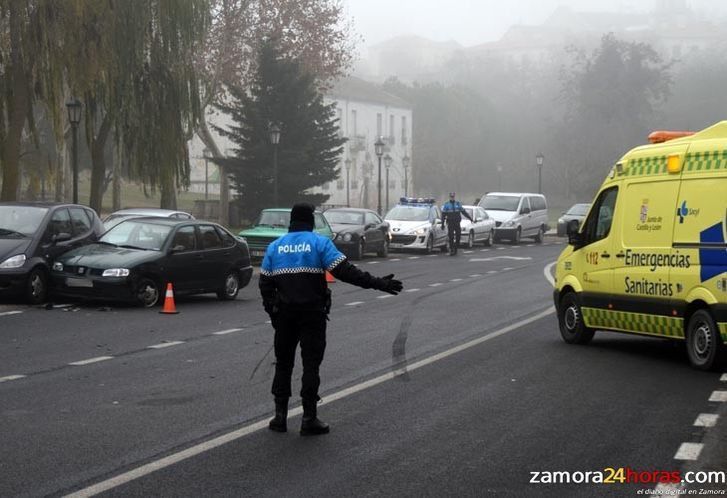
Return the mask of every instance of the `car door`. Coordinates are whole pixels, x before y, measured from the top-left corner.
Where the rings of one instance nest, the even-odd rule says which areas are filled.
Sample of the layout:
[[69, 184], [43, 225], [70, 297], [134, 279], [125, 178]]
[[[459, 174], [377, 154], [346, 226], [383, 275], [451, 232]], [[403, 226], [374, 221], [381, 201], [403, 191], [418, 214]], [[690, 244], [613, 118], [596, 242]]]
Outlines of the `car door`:
[[384, 233], [382, 230], [382, 221], [375, 213], [366, 212], [364, 217], [365, 229], [364, 233], [367, 249], [375, 249], [380, 247], [384, 240]]
[[204, 254], [197, 236], [195, 225], [184, 225], [178, 227], [172, 236], [170, 245], [167, 249], [166, 273], [164, 277], [174, 285], [175, 290], [190, 291], [201, 287], [201, 281], [204, 270], [203, 264], [204, 260]]
[[431, 206], [429, 213], [429, 220], [432, 226], [431, 230], [434, 236], [434, 246], [440, 246], [447, 238], [447, 232], [441, 227], [442, 215], [438, 207], [436, 206]]
[[481, 241], [487, 239], [488, 235], [487, 215], [481, 207], [475, 207], [473, 211], [475, 222], [475, 241]]
[[202, 279], [203, 283], [202, 287], [206, 289], [215, 289], [222, 288], [225, 276], [232, 266], [232, 245], [225, 245], [214, 225], [208, 224], [198, 224], [199, 235], [202, 242], [203, 258], [202, 266], [203, 268]]
[[[41, 247], [42, 251], [42, 255], [49, 262], [66, 252], [70, 250], [74, 247], [73, 232], [73, 227], [70, 214], [67, 206], [54, 210], [49, 219], [48, 224], [44, 233]], [[68, 239], [57, 242], [55, 239], [65, 233]]]
[[72, 246], [77, 247], [88, 244], [94, 241], [95, 237], [95, 234], [93, 230], [93, 220], [86, 209], [79, 207], [70, 207], [69, 209], [73, 231]]

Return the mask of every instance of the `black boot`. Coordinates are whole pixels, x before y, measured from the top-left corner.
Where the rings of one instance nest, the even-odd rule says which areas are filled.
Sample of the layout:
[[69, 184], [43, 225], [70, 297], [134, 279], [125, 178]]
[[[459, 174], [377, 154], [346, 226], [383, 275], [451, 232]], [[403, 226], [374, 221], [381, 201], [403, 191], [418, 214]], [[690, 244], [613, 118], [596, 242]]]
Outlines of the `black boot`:
[[285, 397], [283, 398], [275, 397], [275, 416], [269, 423], [269, 429], [278, 432], [287, 432], [287, 426], [288, 404], [289, 398]]
[[317, 401], [309, 401], [303, 400], [303, 409], [304, 411], [301, 425], [300, 434], [304, 436], [311, 435], [320, 435], [329, 433], [329, 425], [317, 418]]

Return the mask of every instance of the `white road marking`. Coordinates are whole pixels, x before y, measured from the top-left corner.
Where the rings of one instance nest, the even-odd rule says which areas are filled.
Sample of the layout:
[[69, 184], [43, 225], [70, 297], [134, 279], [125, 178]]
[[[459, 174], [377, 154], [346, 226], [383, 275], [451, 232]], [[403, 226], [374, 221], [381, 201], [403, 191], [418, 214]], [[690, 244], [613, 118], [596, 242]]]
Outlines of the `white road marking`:
[[406, 292], [411, 293], [413, 292], [417, 292], [421, 290], [418, 288], [411, 288], [413, 289], [408, 289], [404, 291]]
[[401, 261], [401, 258], [393, 258], [388, 261], [390, 261], [394, 262], [397, 261]]
[[115, 358], [112, 356], [99, 356], [101, 357], [97, 357], [79, 361], [69, 363], [69, 365], [74, 366], [82, 366], [109, 360]]
[[[196, 445], [179, 452], [149, 463], [75, 492], [66, 496], [66, 498], [83, 498], [90, 497], [115, 488], [198, 455], [204, 453], [251, 434], [264, 429], [269, 425], [266, 419]], [[549, 308], [533, 316], [455, 347], [416, 362], [407, 366], [407, 372], [411, 372], [510, 332], [517, 330], [554, 313], [554, 309]], [[320, 405], [329, 404], [375, 386], [394, 379], [398, 376], [397, 372], [389, 372], [364, 382], [347, 388], [323, 398]], [[288, 412], [289, 417], [294, 417], [302, 413], [302, 407], [295, 407]]]
[[8, 376], [0, 377], [0, 383], [21, 379], [27, 377], [24, 375], [10, 375]]
[[239, 328], [233, 328], [235, 329], [222, 330], [222, 331], [215, 332], [211, 335], [225, 335], [241, 331], [245, 329]]
[[418, 256], [412, 256], [408, 257], [409, 260], [413, 260], [420, 259], [420, 257]]
[[510, 271], [514, 269], [515, 268], [507, 267], [505, 268], [503, 268], [502, 271]]
[[679, 460], [697, 460], [701, 451], [703, 447], [703, 443], [682, 443], [676, 454], [675, 453], [674, 459]]
[[[426, 256], [428, 257], [436, 257], [439, 255], [435, 254], [431, 254], [431, 255]], [[412, 259], [411, 257], [410, 259]]]
[[718, 415], [714, 414], [707, 414], [703, 413], [699, 414], [693, 425], [700, 427], [714, 427], [719, 417]]
[[491, 270], [486, 273], [488, 274], [494, 274], [499, 272], [495, 270]]
[[551, 285], [555, 286], [555, 280], [551, 270], [553, 266], [554, 266], [558, 263], [557, 262], [553, 262], [549, 264], [544, 268], [544, 275], [547, 280], [551, 283]]
[[720, 379], [723, 382], [727, 382], [727, 373], [724, 374], [723, 373]]
[[154, 345], [148, 347], [148, 349], [161, 349], [178, 345], [186, 343], [183, 341], [172, 341], [170, 342], [162, 343]]
[[429, 284], [429, 287], [437, 287], [443, 285], [442, 283], [432, 283], [434, 284]]
[[53, 305], [53, 308], [56, 309], [72, 307], [74, 305], [72, 304], [56, 304], [58, 305]]
[[475, 251], [469, 250], [463, 251], [464, 254], [470, 254], [474, 252]]
[[526, 247], [534, 247], [534, 244], [527, 244]]
[[346, 303], [345, 306], [355, 306], [360, 305], [365, 303], [361, 301], [356, 301], [354, 302]]
[[456, 279], [451, 279], [450, 282], [459, 282], [463, 280], [462, 278], [454, 278]]
[[727, 391], [714, 391], [711, 395], [709, 399], [710, 402], [727, 402]]
[[532, 257], [524, 257], [502, 256], [496, 256], [498, 257], [478, 258], [472, 258], [468, 261], [473, 262], [484, 262], [500, 260], [512, 260], [519, 261], [532, 260]]
[[377, 296], [377, 299], [385, 299], [394, 297], [393, 295], [389, 294], [383, 294], [385, 295]]
[[481, 249], [480, 252], [488, 252], [491, 250], [489, 249]]
[[370, 265], [376, 264], [378, 264], [381, 262], [377, 261], [373, 261], [366, 263]]
[[472, 274], [470, 275], [469, 276], [469, 277], [474, 278], [480, 277], [483, 275], [479, 274]]
[[1, 311], [0, 316], [9, 316], [14, 315], [21, 314], [24, 312], [22, 311], [9, 311], [7, 312], [2, 312]]
[[498, 247], [497, 250], [504, 250], [507, 248], [503, 247]]

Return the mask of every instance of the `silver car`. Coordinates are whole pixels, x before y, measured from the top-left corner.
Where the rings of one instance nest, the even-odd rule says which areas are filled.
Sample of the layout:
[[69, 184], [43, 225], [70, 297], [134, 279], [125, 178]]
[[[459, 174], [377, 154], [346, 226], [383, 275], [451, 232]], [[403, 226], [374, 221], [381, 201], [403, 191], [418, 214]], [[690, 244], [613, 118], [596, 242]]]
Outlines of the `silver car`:
[[186, 212], [182, 211], [154, 208], [129, 208], [116, 211], [102, 220], [106, 232], [123, 221], [130, 218], [143, 217], [163, 217], [175, 219], [190, 220], [196, 219], [192, 215]]
[[482, 243], [486, 246], [490, 246], [493, 241], [495, 222], [482, 207], [469, 205], [465, 205], [464, 208], [474, 221], [474, 223], [463, 217], [460, 223], [461, 231], [461, 243], [471, 248], [477, 243]]
[[487, 194], [481, 199], [479, 206], [484, 208], [489, 216], [496, 221], [495, 240], [507, 239], [518, 245], [523, 237], [531, 237], [538, 243], [542, 242], [544, 235], [548, 228], [548, 216], [546, 199], [542, 194], [493, 192]]

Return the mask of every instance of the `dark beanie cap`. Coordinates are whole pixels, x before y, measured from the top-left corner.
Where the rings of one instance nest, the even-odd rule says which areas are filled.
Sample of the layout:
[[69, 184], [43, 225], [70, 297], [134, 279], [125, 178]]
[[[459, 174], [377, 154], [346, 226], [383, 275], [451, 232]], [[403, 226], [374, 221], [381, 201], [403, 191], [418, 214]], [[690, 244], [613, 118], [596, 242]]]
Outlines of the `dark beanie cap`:
[[315, 207], [308, 203], [298, 203], [293, 206], [291, 213], [291, 219], [290, 217], [291, 224], [297, 222], [309, 224], [312, 227], [314, 224], [314, 214]]

